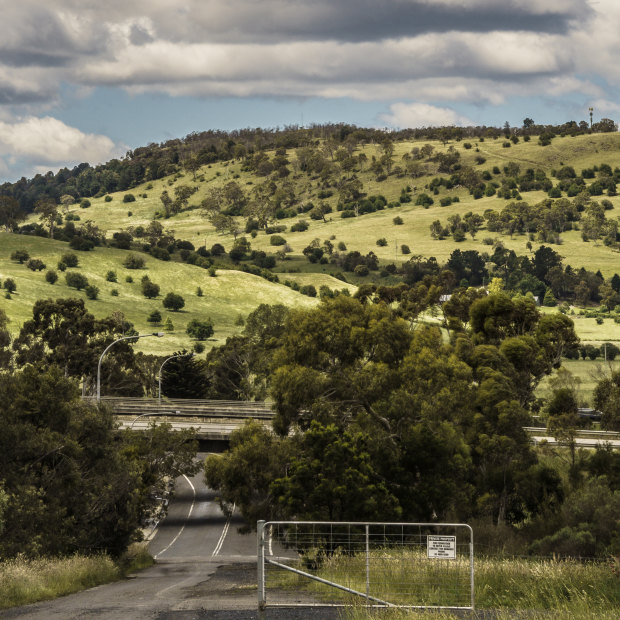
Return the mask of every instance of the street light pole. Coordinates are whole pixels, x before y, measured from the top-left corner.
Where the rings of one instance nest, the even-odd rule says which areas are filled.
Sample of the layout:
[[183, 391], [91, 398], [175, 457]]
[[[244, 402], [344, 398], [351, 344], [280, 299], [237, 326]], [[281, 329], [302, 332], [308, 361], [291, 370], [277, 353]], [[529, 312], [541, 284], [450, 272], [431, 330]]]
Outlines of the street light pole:
[[137, 339], [144, 337], [154, 336], [157, 337], [163, 337], [165, 334], [162, 332], [153, 332], [155, 333], [130, 336], [126, 336], [118, 339], [114, 341], [109, 345], [105, 349], [102, 353], [100, 357], [98, 362], [97, 375], [97, 394], [96, 399], [99, 404], [101, 397], [101, 367], [103, 359], [106, 354], [111, 347], [115, 344], [124, 340]]
[[159, 370], [158, 385], [158, 404], [161, 405], [161, 393], [162, 375], [162, 371], [164, 366], [169, 360], [180, 357], [193, 357], [194, 353], [190, 352], [185, 354], [176, 354], [169, 357], [164, 360], [161, 365]]

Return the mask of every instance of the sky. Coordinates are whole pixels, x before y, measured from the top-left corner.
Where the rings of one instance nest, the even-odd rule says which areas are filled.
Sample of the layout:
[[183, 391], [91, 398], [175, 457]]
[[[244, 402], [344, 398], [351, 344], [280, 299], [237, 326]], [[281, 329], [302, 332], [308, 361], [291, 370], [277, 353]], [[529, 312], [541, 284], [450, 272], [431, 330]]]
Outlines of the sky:
[[94, 165], [125, 154], [129, 149], [205, 130], [343, 122], [368, 127], [395, 128], [452, 125], [520, 125], [526, 116], [541, 124], [588, 120], [588, 107], [594, 107], [594, 118], [620, 119], [620, 0], [0, 0], [0, 182], [88, 162]]

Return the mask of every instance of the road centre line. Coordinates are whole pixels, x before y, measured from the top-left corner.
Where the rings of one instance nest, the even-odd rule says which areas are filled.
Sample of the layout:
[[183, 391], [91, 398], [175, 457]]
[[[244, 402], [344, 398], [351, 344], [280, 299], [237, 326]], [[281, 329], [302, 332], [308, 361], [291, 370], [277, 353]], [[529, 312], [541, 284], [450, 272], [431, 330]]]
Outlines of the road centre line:
[[[183, 476], [190, 486], [193, 492], [193, 499], [186, 520], [187, 521], [190, 517], [194, 508], [196, 497], [196, 491], [194, 486], [189, 478], [183, 473]], [[170, 548], [177, 540], [183, 532], [186, 524], [185, 522], [180, 530], [171, 542], [161, 551], [154, 556], [154, 559], [156, 559], [162, 554]]]

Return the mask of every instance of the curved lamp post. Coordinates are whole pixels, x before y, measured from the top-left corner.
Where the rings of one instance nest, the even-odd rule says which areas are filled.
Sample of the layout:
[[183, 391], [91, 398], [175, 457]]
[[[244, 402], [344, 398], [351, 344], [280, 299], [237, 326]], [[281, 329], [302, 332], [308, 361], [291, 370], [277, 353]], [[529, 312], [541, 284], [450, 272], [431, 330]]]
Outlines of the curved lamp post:
[[118, 339], [108, 345], [101, 355], [98, 362], [97, 375], [97, 402], [100, 402], [101, 396], [101, 367], [103, 359], [106, 354], [111, 347], [115, 344], [124, 340], [135, 339], [152, 336], [159, 337], [163, 337], [165, 334], [162, 332], [153, 332], [155, 333], [130, 336], [126, 336]]
[[190, 353], [173, 355], [165, 359], [162, 363], [159, 370], [158, 385], [158, 402], [161, 406], [161, 396], [162, 392], [161, 388], [162, 380], [162, 371], [165, 364], [170, 360], [176, 358], [182, 357], [186, 357], [191, 358], [195, 354], [191, 351]]

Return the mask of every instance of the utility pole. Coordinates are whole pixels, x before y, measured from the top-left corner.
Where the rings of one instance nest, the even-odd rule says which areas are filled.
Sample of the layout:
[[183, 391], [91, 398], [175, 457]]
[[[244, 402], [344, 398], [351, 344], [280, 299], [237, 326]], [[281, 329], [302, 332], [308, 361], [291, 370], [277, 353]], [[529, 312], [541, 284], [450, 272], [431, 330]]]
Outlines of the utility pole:
[[590, 125], [590, 129], [592, 129], [593, 123], [593, 107], [589, 107]]

